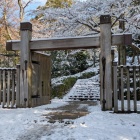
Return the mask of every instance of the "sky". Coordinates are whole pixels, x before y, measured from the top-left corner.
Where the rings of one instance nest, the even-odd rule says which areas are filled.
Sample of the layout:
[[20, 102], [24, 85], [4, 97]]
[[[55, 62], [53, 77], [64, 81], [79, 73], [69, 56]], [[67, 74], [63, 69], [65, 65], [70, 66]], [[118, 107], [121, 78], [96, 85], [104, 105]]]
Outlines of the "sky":
[[[38, 6], [42, 6], [45, 5], [45, 4], [47, 0], [32, 0], [34, 1], [30, 4], [29, 5], [26, 9], [26, 11], [27, 15], [28, 15], [28, 11], [35, 10]], [[25, 20], [27, 21], [31, 19], [32, 18], [33, 18], [31, 15], [30, 16], [25, 16]], [[28, 2], [30, 0], [24, 0], [24, 2]]]
[[[46, 5], [45, 4], [47, 0], [33, 0], [32, 4], [29, 5], [27, 9], [30, 10], [36, 9], [38, 6]], [[24, 0], [26, 2], [29, 0]]]
[[[47, 0], [33, 0], [32, 4], [30, 5], [29, 5], [27, 9], [32, 10], [36, 8], [41, 5], [44, 5], [45, 4]], [[25, 0], [23, 1], [28, 2], [30, 0]], [[80, 1], [84, 1], [86, 0], [82, 0]]]

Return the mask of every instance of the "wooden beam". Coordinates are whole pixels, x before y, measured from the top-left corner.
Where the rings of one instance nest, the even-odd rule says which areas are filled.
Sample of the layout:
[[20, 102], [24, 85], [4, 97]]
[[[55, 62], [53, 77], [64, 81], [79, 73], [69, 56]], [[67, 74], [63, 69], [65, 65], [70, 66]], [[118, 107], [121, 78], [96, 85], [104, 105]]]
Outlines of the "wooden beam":
[[[79, 37], [74, 37], [56, 38], [52, 38], [36, 39], [32, 39], [30, 42], [30, 49], [36, 51], [54, 50], [60, 50], [75, 49], [79, 49], [98, 48], [100, 45], [100, 36], [83, 36]], [[132, 44], [132, 35], [130, 34], [119, 34], [115, 35], [116, 34], [112, 35], [112, 45], [119, 45], [123, 44], [130, 45]], [[9, 51], [14, 51], [19, 50], [20, 42], [19, 40], [9, 40], [11, 41], [7, 41], [6, 46], [6, 50]]]
[[31, 50], [38, 50], [39, 48], [40, 52], [42, 50], [58, 50], [73, 49], [88, 48], [99, 47], [99, 36], [93, 36], [95, 37], [89, 36], [91, 37], [84, 37], [68, 38], [60, 38], [50, 39], [46, 39], [34, 40], [30, 42], [31, 46]]

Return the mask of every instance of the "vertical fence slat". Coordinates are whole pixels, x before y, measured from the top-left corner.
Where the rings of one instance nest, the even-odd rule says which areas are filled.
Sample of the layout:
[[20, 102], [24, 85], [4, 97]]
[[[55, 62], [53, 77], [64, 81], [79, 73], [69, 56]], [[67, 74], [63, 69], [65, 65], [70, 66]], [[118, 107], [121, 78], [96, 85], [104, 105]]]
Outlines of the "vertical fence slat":
[[113, 80], [114, 78], [114, 84], [113, 82], [114, 88], [114, 111], [115, 113], [118, 112], [118, 98], [117, 85], [117, 62], [113, 62], [114, 70], [113, 74], [114, 72], [114, 76]]
[[139, 92], [140, 90], [140, 64], [138, 68], [139, 70], [139, 75], [138, 73], [139, 77]]
[[16, 76], [16, 107], [19, 107], [20, 105], [20, 65], [17, 65]]
[[137, 99], [136, 86], [136, 66], [133, 66], [133, 80], [134, 88], [133, 86], [134, 99], [134, 112], [138, 111], [137, 110]]
[[5, 70], [3, 70], [3, 102], [2, 107], [6, 106], [5, 105], [6, 92], [6, 88], [5, 75]]
[[8, 70], [7, 73], [8, 74], [7, 77], [7, 107], [9, 107], [10, 103], [10, 72], [12, 71]]
[[1, 106], [2, 98], [1, 86], [2, 82], [1, 83], [2, 78], [1, 80], [2, 77], [1, 74], [2, 74], [0, 69], [0, 104]]
[[[114, 81], [113, 83], [114, 79], [114, 66], [113, 68], [114, 64], [114, 49], [111, 49], [111, 53], [112, 61], [112, 70], [111, 68], [112, 76], [112, 91], [114, 91]], [[112, 107], [114, 107], [114, 93], [112, 96], [113, 101], [112, 99]]]
[[129, 70], [129, 66], [126, 67], [127, 75], [127, 111], [130, 112], [131, 111], [130, 104], [130, 77]]
[[12, 70], [12, 98], [11, 107], [13, 107], [15, 103], [15, 70]]
[[121, 110], [124, 111], [124, 89], [123, 76], [123, 66], [121, 65], [120, 69], [121, 67]]

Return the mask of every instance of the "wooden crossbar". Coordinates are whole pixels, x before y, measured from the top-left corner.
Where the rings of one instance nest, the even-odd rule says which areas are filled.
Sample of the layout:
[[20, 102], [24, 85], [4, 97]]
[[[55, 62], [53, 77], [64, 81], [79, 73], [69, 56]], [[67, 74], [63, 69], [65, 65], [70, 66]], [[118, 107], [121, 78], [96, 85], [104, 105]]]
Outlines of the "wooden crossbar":
[[[54, 50], [61, 50], [74, 49], [78, 49], [99, 48], [100, 46], [100, 36], [83, 36], [79, 37], [76, 37], [54, 38], [36, 39], [32, 39], [30, 42], [30, 49], [33, 51], [37, 51]], [[130, 34], [116, 34], [112, 35], [112, 45], [123, 45], [121, 44], [130, 45], [132, 44], [132, 35]], [[6, 50], [9, 51], [13, 51], [20, 50], [20, 41], [18, 40], [8, 40], [6, 44]]]

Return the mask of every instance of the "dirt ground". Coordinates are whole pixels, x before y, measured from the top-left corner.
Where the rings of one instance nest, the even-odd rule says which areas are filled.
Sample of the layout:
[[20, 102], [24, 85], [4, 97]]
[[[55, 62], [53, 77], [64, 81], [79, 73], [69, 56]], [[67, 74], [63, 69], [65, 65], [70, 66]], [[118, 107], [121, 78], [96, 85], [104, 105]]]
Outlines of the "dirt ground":
[[[69, 104], [64, 106], [52, 109], [51, 110], [55, 111], [52, 113], [48, 113], [50, 114], [45, 115], [48, 120], [49, 118], [49, 122], [51, 123], [55, 123], [56, 121], [61, 122], [63, 122], [64, 119], [74, 119], [79, 118], [88, 114], [89, 112], [87, 108], [89, 106], [93, 106], [97, 105], [97, 102], [95, 101], [73, 101], [69, 102]], [[48, 107], [47, 109], [49, 109]]]
[[[45, 114], [44, 116], [46, 117], [46, 121], [51, 122], [46, 125], [38, 125], [35, 127], [31, 129], [30, 129], [22, 135], [21, 135], [15, 140], [40, 140], [42, 136], [48, 136], [54, 133], [56, 128], [58, 127], [62, 129], [63, 129], [64, 126], [68, 125], [73, 123], [73, 119], [79, 118], [88, 114], [89, 113], [91, 113], [88, 110], [88, 106], [93, 106], [97, 105], [97, 102], [95, 101], [72, 101], [68, 103], [70, 104], [61, 107], [55, 108], [50, 108], [50, 110], [53, 110], [53, 113]], [[56, 125], [55, 122], [59, 122], [60, 124], [60, 126]], [[49, 108], [45, 109], [48, 110], [49, 110]], [[68, 121], [63, 121], [66, 120]]]

